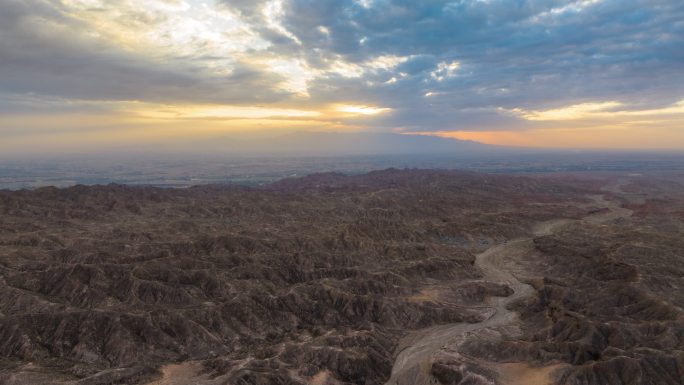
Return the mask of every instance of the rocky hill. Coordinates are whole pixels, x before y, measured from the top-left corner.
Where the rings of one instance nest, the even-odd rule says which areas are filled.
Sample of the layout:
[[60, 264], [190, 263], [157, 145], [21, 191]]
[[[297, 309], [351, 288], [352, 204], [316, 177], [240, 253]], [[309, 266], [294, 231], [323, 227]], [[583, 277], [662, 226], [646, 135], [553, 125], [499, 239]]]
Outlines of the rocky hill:
[[[557, 384], [681, 384], [684, 379], [684, 323], [682, 319], [682, 197], [674, 192], [681, 182], [648, 183], [652, 191], [641, 191], [638, 184], [622, 184], [620, 190], [605, 190], [619, 177], [512, 177], [448, 171], [388, 170], [357, 176], [319, 174], [277, 182], [262, 188], [213, 186], [173, 189], [113, 185], [0, 192], [0, 384], [383, 384], [391, 378], [400, 349], [433, 326], [481, 324], [495, 315], [491, 300], [516, 295], [512, 284], [489, 279], [477, 260], [479, 254], [517, 239], [530, 239], [530, 249], [505, 266], [534, 288], [532, 295], [511, 303], [511, 314], [519, 314], [514, 327], [483, 328], [458, 344], [459, 358], [438, 352], [426, 358], [426, 379], [446, 384], [488, 383], [516, 384], [515, 378], [554, 368], [549, 378]], [[600, 196], [633, 215], [593, 223], [584, 219], [605, 215], [608, 210], [591, 197]], [[569, 221], [553, 232], [540, 235], [534, 226], [560, 220]], [[655, 226], [661, 216], [669, 219], [665, 225]]]

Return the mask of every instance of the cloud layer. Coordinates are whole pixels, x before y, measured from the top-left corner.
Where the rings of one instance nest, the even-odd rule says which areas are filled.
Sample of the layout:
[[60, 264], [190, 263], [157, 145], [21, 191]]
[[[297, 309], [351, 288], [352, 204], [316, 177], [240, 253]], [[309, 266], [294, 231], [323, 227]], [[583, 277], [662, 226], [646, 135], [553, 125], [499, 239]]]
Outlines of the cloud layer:
[[[76, 120], [76, 115], [122, 117], [120, 126], [130, 130], [148, 127], [150, 111], [166, 111], [155, 119], [196, 119], [203, 115], [215, 124], [217, 119], [279, 117], [308, 121], [303, 127], [432, 133], [459, 132], [502, 132], [600, 127], [627, 127], [648, 134], [664, 128], [673, 136], [682, 131], [684, 88], [684, 3], [679, 0], [497, 0], [424, 1], [392, 0], [177, 0], [123, 1], [89, 0], [3, 0], [0, 9], [0, 137], [56, 131], [31, 117], [43, 114], [73, 114], [73, 129], [89, 130], [94, 124]], [[278, 122], [269, 122], [268, 129], [278, 128]], [[242, 111], [236, 117], [225, 111]], [[68, 116], [59, 126], [69, 126]], [[282, 124], [291, 130], [298, 124]]]

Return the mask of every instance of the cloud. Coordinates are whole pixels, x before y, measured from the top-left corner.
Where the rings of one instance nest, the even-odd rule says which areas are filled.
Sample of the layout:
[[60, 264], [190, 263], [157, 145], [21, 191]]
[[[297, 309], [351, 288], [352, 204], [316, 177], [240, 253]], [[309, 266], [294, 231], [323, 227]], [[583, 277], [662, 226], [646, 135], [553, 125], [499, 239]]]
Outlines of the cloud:
[[[198, 107], [222, 105], [256, 111], [318, 111], [321, 115], [307, 117], [321, 123], [329, 113], [329, 124], [381, 131], [472, 131], [523, 130], [570, 119], [579, 124], [599, 119], [630, 121], [656, 117], [678, 107], [684, 87], [684, 3], [678, 0], [450, 0], [203, 0], [106, 1], [102, 0], [5, 0], [0, 3], [0, 94], [15, 101], [0, 108], [3, 113], [29, 113], [34, 111], [112, 109], [113, 103], [133, 102], [172, 105], [178, 111], [197, 111]], [[371, 106], [385, 113], [346, 116], [335, 113], [334, 105]]]
[[[84, 8], [80, 2], [64, 2], [81, 6], [67, 7], [45, 2], [8, 0], [0, 3], [0, 15], [4, 15], [0, 23], [0, 91], [7, 93], [31, 93], [90, 100], [202, 101], [223, 101], [239, 103], [272, 102], [285, 97], [287, 93], [273, 86], [285, 80], [283, 76], [266, 71], [246, 61], [234, 58], [229, 69], [215, 67], [217, 59], [200, 49], [209, 43], [205, 41], [195, 42], [197, 55], [190, 55], [169, 45], [168, 38], [158, 39], [132, 46], [128, 44], [130, 34], [151, 30], [164, 33], [146, 24], [164, 24], [166, 19], [161, 16], [155, 17], [147, 13], [131, 13], [121, 10], [114, 25], [99, 28], [98, 20], [112, 16], [107, 10]], [[145, 28], [136, 27], [135, 18], [141, 18]], [[89, 17], [93, 14], [105, 13], [99, 18]], [[184, 42], [185, 37], [178, 37], [179, 44]]]
[[381, 108], [369, 106], [359, 105], [340, 105], [336, 107], [336, 110], [347, 114], [358, 115], [373, 115], [380, 114], [391, 110], [388, 108]]
[[626, 109], [623, 103], [614, 101], [595, 103], [585, 103], [542, 111], [530, 111], [522, 109], [513, 109], [511, 112], [527, 120], [534, 121], [566, 121], [596, 119], [644, 118], [663, 117], [670, 115], [679, 115], [684, 118], [684, 100], [683, 100], [668, 106], [652, 109]]

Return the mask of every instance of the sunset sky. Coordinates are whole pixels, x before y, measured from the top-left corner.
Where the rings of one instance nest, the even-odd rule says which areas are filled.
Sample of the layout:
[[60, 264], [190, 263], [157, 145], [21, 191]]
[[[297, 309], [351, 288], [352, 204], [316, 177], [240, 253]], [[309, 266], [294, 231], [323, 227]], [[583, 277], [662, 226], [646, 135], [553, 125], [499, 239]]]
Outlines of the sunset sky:
[[385, 132], [443, 136], [505, 145], [546, 147], [684, 149], [684, 2], [680, 0], [466, 0], [455, 1], [353, 0], [0, 0], [0, 152], [95, 150], [113, 145], [160, 144], [225, 135], [270, 136], [298, 131]]

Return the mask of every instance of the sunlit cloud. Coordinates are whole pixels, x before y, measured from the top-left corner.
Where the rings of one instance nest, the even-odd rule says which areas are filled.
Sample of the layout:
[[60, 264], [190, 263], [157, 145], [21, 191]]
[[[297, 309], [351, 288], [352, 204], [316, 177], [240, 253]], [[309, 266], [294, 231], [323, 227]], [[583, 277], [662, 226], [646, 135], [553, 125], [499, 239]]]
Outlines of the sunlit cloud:
[[198, 106], [184, 107], [167, 106], [158, 108], [144, 107], [138, 114], [144, 117], [148, 117], [160, 119], [258, 119], [280, 117], [284, 118], [301, 117], [315, 117], [323, 115], [318, 111], [312, 111], [263, 107], [235, 106]]
[[283, 80], [276, 86], [280, 89], [299, 95], [308, 96], [308, 85], [311, 80], [315, 78], [315, 73], [308, 67], [306, 63], [301, 60], [296, 58], [292, 59], [288, 58], [275, 58], [263, 60], [271, 71], [283, 77]]
[[299, 45], [303, 45], [302, 44], [301, 40], [295, 35], [284, 27], [282, 23], [282, 20], [285, 14], [283, 8], [283, 0], [269, 0], [262, 9], [267, 25], [277, 31], [286, 36]]
[[338, 56], [333, 60], [329, 61], [329, 65], [327, 69], [318, 72], [318, 76], [326, 77], [331, 74], [338, 75], [347, 78], [359, 78], [370, 72], [382, 70], [389, 71], [401, 64], [406, 62], [412, 58], [409, 56], [402, 57], [382, 55], [360, 63], [355, 63], [344, 60], [342, 57]]
[[365, 72], [364, 67], [356, 63], [352, 63], [339, 59], [330, 62], [329, 66], [326, 72], [347, 78], [359, 78], [363, 76]]
[[373, 58], [372, 60], [366, 62], [364, 65], [372, 69], [378, 69], [389, 70], [393, 69], [400, 64], [405, 63], [413, 57], [411, 56], [403, 56], [387, 55], [384, 55]]
[[608, 110], [621, 106], [621, 103], [613, 101], [608, 102], [596, 103], [585, 103], [554, 109], [543, 111], [530, 111], [522, 109], [513, 109], [512, 112], [527, 120], [538, 121], [569, 120], [582, 119], [599, 114], [604, 113]]
[[661, 116], [671, 114], [684, 114], [684, 100], [672, 105], [661, 108], [653, 109], [632, 110], [620, 109], [625, 104], [615, 101], [595, 103], [584, 103], [560, 108], [541, 111], [532, 111], [521, 109], [514, 109], [510, 111], [526, 120], [535, 121], [560, 121], [605, 118], [622, 118], [652, 116]]
[[249, 25], [227, 9], [216, 6], [215, 1], [174, 1], [154, 0], [142, 2], [129, 0], [114, 2], [103, 0], [67, 0], [63, 2], [65, 15], [81, 22], [72, 32], [76, 36], [83, 34], [87, 37], [101, 39], [144, 55], [158, 55], [162, 54], [185, 55], [195, 57], [207, 55], [226, 64], [231, 62], [231, 55], [249, 50], [269, 48], [270, 43], [259, 36]]
[[458, 70], [461, 66], [460, 62], [456, 61], [450, 62], [442, 62], [437, 64], [437, 69], [431, 72], [430, 75], [432, 78], [438, 81], [442, 81], [448, 78], [455, 76]]
[[334, 110], [344, 113], [358, 115], [375, 115], [387, 112], [391, 110], [390, 108], [382, 108], [370, 106], [360, 105], [338, 105]]
[[369, 8], [372, 5], [373, 1], [374, 0], [355, 0], [356, 3], [365, 8]]
[[593, 5], [601, 2], [603, 0], [580, 0], [576, 1], [573, 1], [561, 6], [552, 8], [550, 10], [542, 12], [530, 19], [534, 22], [540, 22], [546, 19], [562, 16], [564, 14], [573, 12], [574, 13], [579, 13], [583, 11], [589, 7]]

